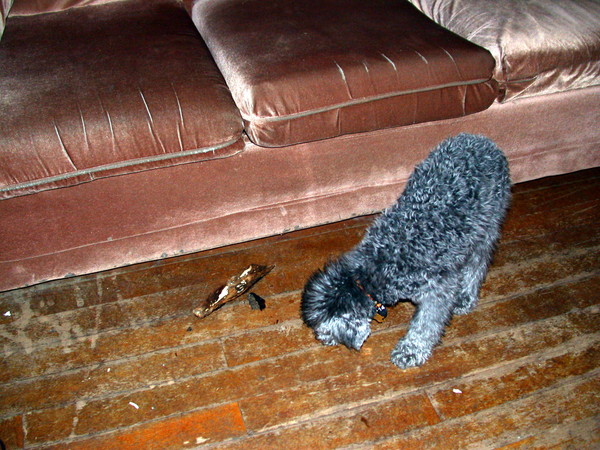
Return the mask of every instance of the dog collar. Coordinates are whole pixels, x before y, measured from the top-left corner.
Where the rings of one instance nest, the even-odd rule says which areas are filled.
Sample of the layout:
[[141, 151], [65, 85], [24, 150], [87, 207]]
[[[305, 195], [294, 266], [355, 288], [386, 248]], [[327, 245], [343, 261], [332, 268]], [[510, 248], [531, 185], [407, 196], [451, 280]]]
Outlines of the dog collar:
[[358, 288], [374, 303], [375, 309], [375, 314], [372, 319], [378, 322], [378, 323], [382, 323], [388, 315], [386, 307], [382, 304], [374, 299], [372, 295], [368, 293], [358, 279], [356, 279], [355, 282]]

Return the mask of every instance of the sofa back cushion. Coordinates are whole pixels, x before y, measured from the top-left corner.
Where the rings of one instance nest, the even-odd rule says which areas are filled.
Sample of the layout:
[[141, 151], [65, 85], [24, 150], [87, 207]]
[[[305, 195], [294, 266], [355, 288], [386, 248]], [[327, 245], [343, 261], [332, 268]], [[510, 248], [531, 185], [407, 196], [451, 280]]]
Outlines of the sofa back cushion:
[[98, 177], [118, 175], [170, 165], [194, 162], [232, 155], [242, 150], [242, 121], [223, 79], [189, 16], [177, 0], [128, 0], [95, 6], [80, 7], [52, 13], [27, 16], [10, 16], [0, 48], [0, 196], [4, 198], [90, 181]]
[[497, 61], [494, 77], [499, 82], [502, 93], [501, 101], [528, 96], [553, 93], [582, 88], [600, 84], [600, 1], [596, 0], [512, 0], [492, 1], [470, 0], [409, 0], [422, 11], [438, 23], [456, 33], [488, 49]]
[[241, 113], [250, 139], [258, 145], [279, 146], [342, 135], [466, 115], [487, 108], [497, 96], [496, 85], [490, 80], [495, 62], [489, 52], [438, 26], [407, 2], [395, 0], [197, 0], [192, 9], [192, 16], [224, 76]]

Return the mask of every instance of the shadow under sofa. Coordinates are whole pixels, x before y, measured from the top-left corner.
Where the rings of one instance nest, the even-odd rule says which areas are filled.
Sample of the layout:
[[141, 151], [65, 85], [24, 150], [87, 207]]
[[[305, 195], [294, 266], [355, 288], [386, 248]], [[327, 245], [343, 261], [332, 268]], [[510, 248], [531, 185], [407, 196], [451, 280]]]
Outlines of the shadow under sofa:
[[509, 158], [513, 183], [594, 167], [600, 164], [598, 131], [600, 89], [594, 76], [583, 86], [502, 99], [505, 92], [491, 53], [440, 27], [405, 2], [393, 0], [374, 1], [365, 12], [363, 2], [335, 0], [307, 2], [217, 0], [180, 3], [172, 0], [50, 1], [16, 0], [9, 11], [0, 45], [0, 117], [0, 246], [0, 291], [57, 279], [213, 248], [380, 211], [396, 199], [414, 167], [442, 139], [463, 132], [483, 134], [496, 141]]

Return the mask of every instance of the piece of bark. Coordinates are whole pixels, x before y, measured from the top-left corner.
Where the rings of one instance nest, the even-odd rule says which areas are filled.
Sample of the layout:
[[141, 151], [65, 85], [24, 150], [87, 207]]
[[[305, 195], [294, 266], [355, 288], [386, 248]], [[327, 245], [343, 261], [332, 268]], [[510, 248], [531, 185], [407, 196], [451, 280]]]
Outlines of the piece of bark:
[[272, 270], [275, 266], [265, 266], [254, 264], [250, 264], [241, 274], [231, 277], [226, 284], [218, 288], [210, 295], [197, 307], [192, 311], [198, 318], [204, 318], [226, 303], [238, 298], [246, 292], [255, 284]]

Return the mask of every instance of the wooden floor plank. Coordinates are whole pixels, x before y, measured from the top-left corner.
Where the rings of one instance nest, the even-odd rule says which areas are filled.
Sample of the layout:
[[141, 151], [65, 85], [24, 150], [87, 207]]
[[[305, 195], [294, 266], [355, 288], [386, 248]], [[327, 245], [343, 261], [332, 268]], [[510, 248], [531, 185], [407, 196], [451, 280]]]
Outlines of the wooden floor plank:
[[412, 433], [403, 434], [374, 444], [371, 448], [380, 449], [388, 449], [409, 448], [413, 449], [430, 448], [485, 448], [485, 443], [515, 440], [525, 432], [543, 433], [554, 426], [596, 417], [600, 412], [600, 382], [599, 371], [587, 374], [569, 384], [538, 391], [534, 394], [512, 402], [507, 402], [497, 407], [458, 419], [444, 421], [429, 427], [424, 427]]
[[296, 448], [316, 449], [340, 447], [358, 443], [364, 440], [372, 440], [417, 428], [425, 427], [438, 423], [439, 419], [428, 398], [422, 394], [411, 394], [388, 401], [356, 408], [349, 408], [340, 413], [316, 420], [303, 423], [299, 425], [284, 428], [268, 433], [256, 434], [246, 438], [239, 439], [222, 446], [222, 448], [239, 449], [278, 449], [285, 448], [289, 443]]
[[476, 448], [487, 448], [494, 447], [505, 450], [514, 449], [542, 450], [549, 449], [597, 449], [600, 445], [600, 417], [596, 416], [593, 417], [565, 424], [557, 424], [540, 432], [536, 430], [528, 430], [524, 432], [527, 437], [520, 436], [515, 440], [507, 439], [508, 444], [500, 442], [494, 438], [486, 442], [481, 442]]
[[52, 446], [51, 449], [92, 450], [119, 449], [123, 448], [157, 450], [174, 449], [201, 445], [206, 442], [223, 440], [242, 435], [246, 432], [240, 411], [236, 404], [229, 404], [211, 409], [194, 412], [148, 423], [117, 432], [81, 440], [75, 443]]
[[600, 365], [600, 346], [597, 335], [590, 335], [579, 339], [575, 339], [555, 350], [561, 353], [544, 359], [554, 351], [536, 354], [534, 359], [530, 358], [486, 371], [477, 374], [443, 386], [437, 386], [427, 391], [438, 413], [443, 419], [454, 418], [469, 414], [499, 405], [560, 382], [566, 382], [572, 377], [582, 375], [588, 372], [596, 370]]

